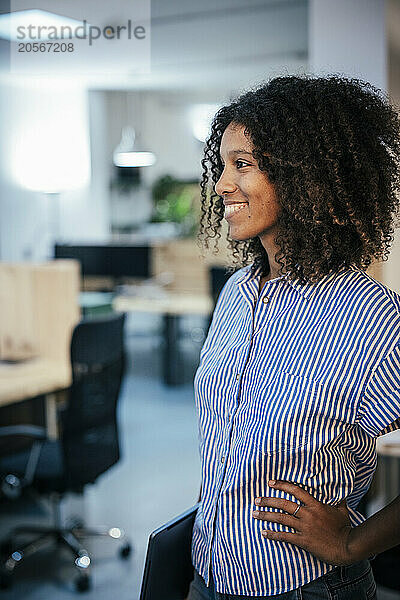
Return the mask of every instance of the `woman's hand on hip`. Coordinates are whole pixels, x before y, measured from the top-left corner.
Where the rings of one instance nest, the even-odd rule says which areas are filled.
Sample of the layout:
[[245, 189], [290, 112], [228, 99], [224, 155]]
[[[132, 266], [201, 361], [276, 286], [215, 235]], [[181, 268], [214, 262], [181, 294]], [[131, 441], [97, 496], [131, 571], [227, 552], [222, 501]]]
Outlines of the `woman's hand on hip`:
[[[274, 541], [287, 542], [298, 546], [309, 552], [322, 561], [335, 565], [347, 565], [356, 562], [357, 558], [351, 556], [349, 548], [353, 529], [349, 517], [346, 500], [334, 506], [320, 502], [303, 489], [293, 483], [282, 481], [268, 482], [273, 489], [278, 489], [294, 496], [301, 504], [281, 498], [271, 497], [255, 498], [256, 511], [253, 511], [253, 518], [268, 522], [274, 522], [294, 529], [294, 532], [275, 532], [267, 528], [262, 531], [262, 535], [268, 539]], [[258, 510], [259, 507], [279, 509], [280, 512], [265, 510]]]

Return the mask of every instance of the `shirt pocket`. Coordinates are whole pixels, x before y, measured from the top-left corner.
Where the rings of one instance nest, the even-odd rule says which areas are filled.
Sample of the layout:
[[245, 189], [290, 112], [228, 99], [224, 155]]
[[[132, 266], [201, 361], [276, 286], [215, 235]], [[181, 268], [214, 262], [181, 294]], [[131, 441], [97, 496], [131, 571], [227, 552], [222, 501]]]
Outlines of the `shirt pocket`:
[[279, 371], [268, 385], [262, 398], [261, 405], [262, 415], [260, 420], [261, 426], [257, 434], [257, 443], [259, 450], [263, 455], [270, 456], [284, 452], [294, 452], [299, 449], [307, 447], [312, 439], [314, 428], [316, 399], [318, 390], [318, 383], [314, 380], [295, 373], [284, 371]]

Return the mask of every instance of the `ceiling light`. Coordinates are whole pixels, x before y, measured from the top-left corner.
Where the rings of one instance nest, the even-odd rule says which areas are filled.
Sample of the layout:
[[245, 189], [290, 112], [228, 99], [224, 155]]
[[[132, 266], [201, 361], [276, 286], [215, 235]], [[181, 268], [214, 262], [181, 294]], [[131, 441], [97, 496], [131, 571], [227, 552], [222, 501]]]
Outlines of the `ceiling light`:
[[121, 139], [113, 154], [113, 161], [115, 166], [120, 167], [139, 167], [152, 166], [156, 161], [156, 157], [153, 152], [145, 151], [141, 151], [135, 148], [135, 131], [132, 126], [123, 127]]
[[[38, 40], [42, 41], [58, 39], [63, 39], [61, 27], [70, 27], [73, 33], [78, 26], [84, 26], [84, 22], [64, 16], [38, 9], [29, 9], [25, 10], [2, 14], [0, 16], [0, 37], [12, 41], [20, 41], [23, 39], [30, 41]], [[55, 28], [55, 34], [49, 38], [49, 27]], [[39, 31], [38, 27], [42, 27]], [[32, 28], [29, 31], [28, 27]]]

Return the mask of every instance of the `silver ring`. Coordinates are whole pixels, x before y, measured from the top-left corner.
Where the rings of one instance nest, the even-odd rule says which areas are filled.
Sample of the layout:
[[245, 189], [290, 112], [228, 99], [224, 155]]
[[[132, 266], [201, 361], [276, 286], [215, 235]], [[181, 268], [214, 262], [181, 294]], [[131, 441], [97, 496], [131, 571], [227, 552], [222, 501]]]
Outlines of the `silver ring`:
[[291, 515], [294, 516], [295, 516], [299, 510], [301, 506], [302, 505], [298, 505], [293, 514]]

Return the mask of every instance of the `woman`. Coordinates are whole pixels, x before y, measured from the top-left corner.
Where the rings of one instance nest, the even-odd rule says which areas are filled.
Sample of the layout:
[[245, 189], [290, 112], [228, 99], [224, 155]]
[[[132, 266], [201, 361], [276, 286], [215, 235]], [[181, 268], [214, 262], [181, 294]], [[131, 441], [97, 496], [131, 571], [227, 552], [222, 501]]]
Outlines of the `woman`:
[[201, 235], [206, 240], [220, 237], [221, 219], [226, 218], [236, 266], [242, 267], [230, 277], [219, 298], [195, 378], [202, 471], [201, 503], [193, 530], [192, 553], [195, 575], [189, 594], [190, 600], [205, 599], [262, 598], [355, 600], [376, 597], [376, 588], [368, 558], [400, 543], [400, 497], [368, 520], [356, 508], [369, 487], [376, 465], [375, 437], [400, 427], [400, 296], [364, 273], [374, 258], [386, 260], [393, 233], [393, 218], [398, 207], [400, 148], [400, 128], [397, 114], [380, 92], [365, 82], [338, 77], [314, 78], [291, 76], [274, 79], [219, 110], [214, 119], [203, 162]]

